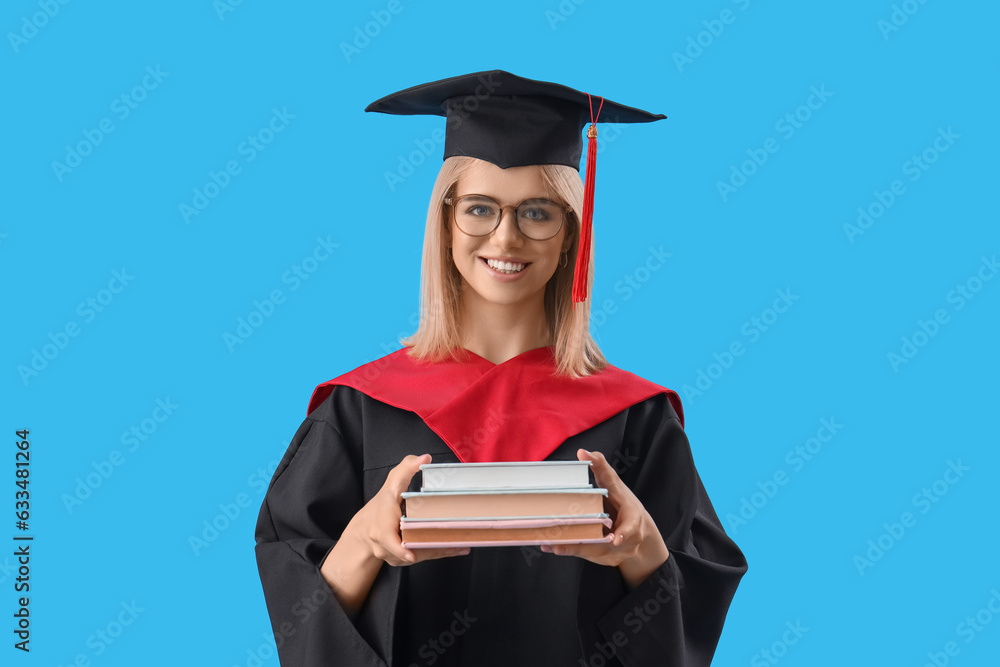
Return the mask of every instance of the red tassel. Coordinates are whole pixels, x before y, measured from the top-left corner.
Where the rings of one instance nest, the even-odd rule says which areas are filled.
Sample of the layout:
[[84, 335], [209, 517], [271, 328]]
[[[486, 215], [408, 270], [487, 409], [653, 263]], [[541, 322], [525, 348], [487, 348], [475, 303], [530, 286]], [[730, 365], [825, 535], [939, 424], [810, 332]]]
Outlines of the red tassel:
[[[597, 130], [591, 102], [591, 124], [588, 131], [587, 165], [586, 170], [584, 199], [577, 259], [574, 274], [574, 280], [572, 292], [572, 300], [574, 305], [587, 299], [587, 273], [590, 262], [590, 254], [592, 242], [592, 224], [596, 170], [596, 144]], [[603, 105], [603, 97], [598, 112], [598, 118]]]

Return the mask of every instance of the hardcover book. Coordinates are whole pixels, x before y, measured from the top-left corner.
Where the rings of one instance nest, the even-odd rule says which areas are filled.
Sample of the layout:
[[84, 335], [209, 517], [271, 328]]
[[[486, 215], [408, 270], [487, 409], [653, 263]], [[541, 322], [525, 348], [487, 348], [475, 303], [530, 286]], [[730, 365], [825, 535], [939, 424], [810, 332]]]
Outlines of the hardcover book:
[[551, 518], [525, 519], [428, 521], [421, 520], [409, 521], [405, 519], [400, 522], [404, 548], [420, 548], [471, 546], [503, 546], [608, 542], [611, 535], [604, 536], [604, 527], [611, 528], [613, 522], [608, 518], [549, 517]]
[[421, 466], [423, 480], [422, 491], [434, 491], [464, 489], [520, 489], [537, 487], [556, 488], [590, 487], [588, 472], [591, 466], [590, 461], [542, 461], [538, 462], [514, 462], [426, 464]]
[[604, 533], [614, 525], [603, 509], [607, 490], [593, 487], [589, 480], [590, 462], [579, 461], [428, 464], [421, 466], [423, 480], [420, 492], [404, 492], [405, 513], [400, 523], [403, 546], [410, 548], [537, 545], [608, 542], [611, 536]]

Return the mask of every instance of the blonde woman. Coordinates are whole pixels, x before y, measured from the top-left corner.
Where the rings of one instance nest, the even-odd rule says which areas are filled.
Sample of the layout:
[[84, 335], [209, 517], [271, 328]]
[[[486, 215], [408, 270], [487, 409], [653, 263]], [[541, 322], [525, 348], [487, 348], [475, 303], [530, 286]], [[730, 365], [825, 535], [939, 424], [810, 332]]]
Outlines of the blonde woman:
[[[262, 507], [256, 533], [258, 565], [282, 665], [709, 665], [729, 606], [747, 563], [722, 528], [695, 469], [677, 394], [608, 364], [589, 332], [589, 292], [594, 273], [590, 223], [594, 177], [580, 180], [581, 127], [600, 117], [613, 122], [647, 122], [663, 118], [557, 85], [493, 71], [451, 78], [401, 91], [372, 104], [368, 110], [399, 114], [440, 114], [447, 118], [445, 160], [432, 192], [424, 239], [420, 327], [402, 349], [325, 383], [315, 390], [307, 416], [274, 475]], [[401, 493], [419, 489], [419, 465], [432, 462], [569, 460], [591, 460], [596, 485], [608, 489], [606, 509], [614, 523], [607, 543], [437, 549], [406, 549], [400, 540]]]

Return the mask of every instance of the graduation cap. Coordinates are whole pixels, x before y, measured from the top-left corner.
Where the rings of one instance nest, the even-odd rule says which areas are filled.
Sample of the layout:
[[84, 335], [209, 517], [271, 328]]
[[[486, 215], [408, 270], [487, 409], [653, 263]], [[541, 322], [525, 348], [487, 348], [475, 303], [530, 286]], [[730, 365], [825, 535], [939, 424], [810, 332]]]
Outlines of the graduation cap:
[[597, 122], [602, 116], [605, 122], [630, 123], [657, 121], [667, 117], [623, 105], [558, 84], [520, 77], [501, 70], [492, 70], [448, 78], [415, 86], [386, 96], [370, 104], [365, 111], [401, 115], [438, 115], [446, 118], [444, 159], [454, 156], [468, 156], [488, 161], [504, 169], [517, 166], [552, 164], [568, 165], [578, 170], [582, 151], [582, 129], [589, 124], [585, 193], [579, 247], [573, 285], [573, 304], [586, 300], [586, 274], [590, 253], [595, 173]]

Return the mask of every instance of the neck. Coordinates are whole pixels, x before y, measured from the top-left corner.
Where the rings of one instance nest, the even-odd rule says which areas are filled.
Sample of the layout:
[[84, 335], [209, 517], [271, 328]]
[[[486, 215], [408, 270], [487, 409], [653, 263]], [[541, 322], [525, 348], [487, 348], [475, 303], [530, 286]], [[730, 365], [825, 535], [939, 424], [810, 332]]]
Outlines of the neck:
[[502, 363], [527, 351], [552, 344], [544, 312], [544, 293], [540, 293], [533, 303], [523, 303], [508, 305], [485, 301], [471, 289], [465, 289], [460, 297], [461, 306], [459, 315], [462, 347], [496, 364]]

